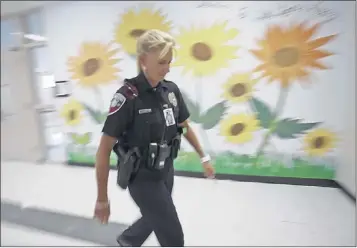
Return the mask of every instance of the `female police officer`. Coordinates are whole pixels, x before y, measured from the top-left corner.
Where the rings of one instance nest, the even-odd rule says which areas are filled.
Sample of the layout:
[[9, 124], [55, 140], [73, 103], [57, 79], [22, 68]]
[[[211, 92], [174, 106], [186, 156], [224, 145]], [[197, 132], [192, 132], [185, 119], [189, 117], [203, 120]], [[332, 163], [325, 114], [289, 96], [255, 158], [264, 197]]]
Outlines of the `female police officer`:
[[[96, 171], [98, 191], [97, 200], [95, 208], [95, 217], [103, 223], [107, 223], [110, 213], [110, 209], [107, 191], [110, 152], [119, 138], [125, 136], [130, 147], [138, 147], [141, 154], [140, 167], [133, 180], [129, 183], [128, 188], [131, 196], [141, 211], [142, 217], [120, 235], [117, 239], [119, 246], [141, 246], [152, 232], [154, 232], [161, 246], [179, 247], [184, 246], [184, 236], [171, 195], [173, 184], [173, 161], [175, 157], [170, 155], [170, 144], [180, 128], [185, 128], [185, 137], [194, 148], [200, 157], [206, 177], [214, 177], [214, 171], [208, 155], [204, 154], [194, 132], [188, 122], [189, 113], [179, 89], [175, 83], [163, 79], [168, 72], [173, 55], [173, 48], [175, 43], [172, 37], [166, 33], [156, 30], [148, 30], [137, 39], [137, 48], [139, 75], [131, 79], [126, 79], [126, 83], [115, 93], [111, 103], [109, 113], [103, 128], [103, 134], [101, 138], [96, 158]], [[154, 149], [167, 152], [156, 154], [155, 160], [147, 150]]]

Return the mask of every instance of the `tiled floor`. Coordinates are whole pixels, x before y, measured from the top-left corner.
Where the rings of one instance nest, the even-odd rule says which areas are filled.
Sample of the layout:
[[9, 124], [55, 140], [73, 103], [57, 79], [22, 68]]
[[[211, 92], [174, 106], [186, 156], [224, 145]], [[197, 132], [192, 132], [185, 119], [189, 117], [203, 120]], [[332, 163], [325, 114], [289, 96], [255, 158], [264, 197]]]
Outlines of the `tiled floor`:
[[53, 234], [42, 231], [35, 230], [21, 226], [16, 225], [8, 223], [1, 222], [1, 246], [47, 246], [51, 245], [62, 246], [98, 246], [98, 244], [87, 242], [84, 241], [57, 235], [53, 235]]
[[[327, 188], [220, 181], [175, 177], [174, 199], [185, 233], [186, 246], [338, 246], [350, 246], [355, 245], [355, 205], [337, 189]], [[93, 208], [96, 195], [96, 183], [93, 169], [52, 164], [37, 165], [33, 164], [2, 162], [1, 167], [1, 197], [2, 201], [17, 203], [24, 207], [40, 209], [83, 217], [89, 219], [93, 217]], [[119, 189], [115, 183], [115, 171], [110, 171], [109, 190], [112, 207], [111, 222], [129, 224], [139, 216], [139, 212], [127, 192]], [[49, 238], [42, 239], [44, 245], [61, 245], [62, 241], [58, 241], [49, 234], [34, 232], [4, 224], [5, 228], [2, 232], [2, 243], [8, 240], [13, 245], [35, 244], [39, 234]], [[145, 245], [157, 245], [156, 238], [152, 235]], [[62, 239], [65, 244], [77, 245], [78, 240]]]

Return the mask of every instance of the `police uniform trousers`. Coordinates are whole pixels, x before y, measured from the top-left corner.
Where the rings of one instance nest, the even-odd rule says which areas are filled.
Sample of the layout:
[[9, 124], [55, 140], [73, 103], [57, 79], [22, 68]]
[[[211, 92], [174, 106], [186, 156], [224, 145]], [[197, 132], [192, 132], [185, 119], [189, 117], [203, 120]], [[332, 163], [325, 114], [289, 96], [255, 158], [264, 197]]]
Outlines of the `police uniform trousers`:
[[174, 180], [174, 175], [173, 160], [168, 158], [165, 164], [165, 168], [161, 171], [148, 171], [148, 169], [140, 168], [138, 174], [128, 186], [129, 191], [132, 198], [139, 208], [141, 213], [142, 217], [122, 233], [121, 238], [135, 247], [141, 246], [152, 232], [153, 230], [161, 247], [184, 247], [184, 237], [182, 227], [180, 222], [171, 196]]

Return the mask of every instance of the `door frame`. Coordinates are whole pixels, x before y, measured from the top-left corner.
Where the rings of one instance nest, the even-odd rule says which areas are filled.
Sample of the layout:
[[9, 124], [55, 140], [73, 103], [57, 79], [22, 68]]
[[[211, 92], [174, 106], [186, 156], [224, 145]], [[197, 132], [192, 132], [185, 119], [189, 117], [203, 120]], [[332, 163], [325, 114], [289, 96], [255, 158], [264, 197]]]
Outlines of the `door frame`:
[[[36, 107], [41, 104], [39, 94], [39, 90], [36, 81], [36, 72], [34, 66], [34, 60], [33, 53], [31, 53], [31, 50], [36, 48], [49, 46], [46, 41], [27, 43], [24, 42], [26, 38], [20, 37], [21, 41], [19, 46], [13, 46], [1, 47], [1, 52], [12, 52], [12, 51], [16, 52], [16, 49], [24, 49], [26, 56], [26, 64], [28, 68], [30, 76], [29, 80], [31, 93], [33, 97], [33, 108], [35, 108], [35, 112], [37, 124], [37, 126], [39, 129], [39, 136], [40, 144], [39, 144], [43, 157], [36, 162], [41, 164], [46, 162], [48, 158], [48, 152], [46, 139], [45, 134], [45, 129], [44, 120], [42, 120], [40, 110]], [[28, 33], [28, 29], [26, 17], [26, 13], [17, 16], [18, 22], [18, 27], [16, 27], [19, 32], [20, 33], [24, 34]]]

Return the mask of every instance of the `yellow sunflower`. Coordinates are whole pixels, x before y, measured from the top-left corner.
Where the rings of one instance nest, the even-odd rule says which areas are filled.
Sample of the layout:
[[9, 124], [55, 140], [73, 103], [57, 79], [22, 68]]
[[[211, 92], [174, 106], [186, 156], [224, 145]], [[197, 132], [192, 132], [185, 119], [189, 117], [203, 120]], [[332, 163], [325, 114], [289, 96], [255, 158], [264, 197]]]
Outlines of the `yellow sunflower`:
[[177, 56], [176, 60], [173, 64], [173, 66], [183, 66], [184, 72], [192, 71], [195, 76], [213, 75], [220, 69], [228, 66], [230, 60], [237, 58], [236, 53], [238, 46], [228, 45], [226, 43], [234, 38], [238, 35], [238, 31], [234, 29], [226, 30], [226, 22], [219, 24], [215, 24], [210, 27], [200, 29], [192, 28], [188, 30], [181, 30], [176, 40], [180, 47], [177, 52]]
[[66, 124], [70, 126], [74, 126], [79, 124], [81, 120], [82, 116], [81, 114], [83, 110], [83, 107], [78, 101], [71, 99], [63, 107], [60, 114], [65, 120]]
[[253, 139], [253, 135], [252, 133], [257, 130], [258, 130], [259, 126], [259, 123], [255, 116], [242, 113], [242, 114], [231, 115], [231, 116], [221, 122], [221, 135], [225, 136], [228, 142], [240, 144], [248, 142]]
[[121, 21], [117, 26], [115, 30], [115, 41], [121, 45], [123, 49], [129, 54], [132, 55], [136, 55], [136, 39], [146, 31], [151, 29], [155, 29], [166, 32], [166, 33], [170, 33], [172, 22], [165, 20], [166, 16], [162, 15], [161, 11], [155, 11], [145, 8], [136, 13], [132, 10], [130, 10], [123, 15]]
[[228, 100], [233, 102], [238, 103], [244, 102], [250, 99], [252, 95], [254, 85], [256, 84], [258, 80], [254, 79], [251, 78], [251, 74], [249, 73], [240, 74], [236, 73], [238, 74], [233, 74], [226, 82], [223, 86], [224, 87], [224, 91], [223, 96]]
[[69, 70], [72, 74], [72, 79], [77, 80], [82, 86], [91, 87], [101, 84], [108, 83], [115, 80], [118, 80], [118, 76], [115, 74], [119, 71], [114, 65], [120, 60], [112, 57], [119, 51], [116, 49], [111, 50], [109, 45], [102, 44], [98, 42], [86, 42], [82, 44], [78, 56], [74, 57], [69, 57], [67, 63]]
[[303, 150], [304, 148], [305, 152], [311, 156], [321, 156], [327, 153], [331, 150], [336, 146], [337, 139], [336, 134], [326, 129], [321, 128], [313, 131], [307, 134], [304, 139], [304, 145]]
[[263, 40], [259, 41], [260, 50], [250, 50], [263, 63], [254, 70], [263, 72], [262, 77], [267, 77], [271, 83], [274, 80], [279, 80], [282, 86], [285, 87], [289, 86], [293, 80], [300, 79], [307, 79], [311, 73], [306, 69], [310, 68], [327, 69], [327, 67], [318, 60], [333, 55], [330, 52], [318, 49], [336, 36], [332, 35], [311, 40], [312, 37], [320, 26], [317, 24], [311, 27], [305, 27], [304, 24], [300, 24], [284, 29], [278, 26], [273, 26], [268, 29]]

